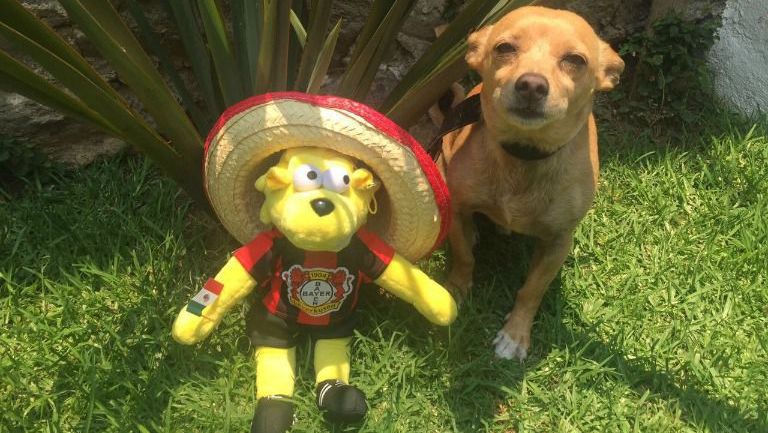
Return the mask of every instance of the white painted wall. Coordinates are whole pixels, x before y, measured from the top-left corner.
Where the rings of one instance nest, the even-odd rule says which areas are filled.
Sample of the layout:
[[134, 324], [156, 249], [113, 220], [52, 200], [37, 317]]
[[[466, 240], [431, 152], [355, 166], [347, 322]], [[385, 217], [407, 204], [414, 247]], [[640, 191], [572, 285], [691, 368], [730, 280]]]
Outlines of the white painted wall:
[[714, 82], [717, 93], [735, 108], [746, 114], [768, 113], [768, 0], [728, 0], [723, 15], [723, 24], [719, 32], [719, 41], [713, 46], [709, 55], [709, 63], [714, 75]]

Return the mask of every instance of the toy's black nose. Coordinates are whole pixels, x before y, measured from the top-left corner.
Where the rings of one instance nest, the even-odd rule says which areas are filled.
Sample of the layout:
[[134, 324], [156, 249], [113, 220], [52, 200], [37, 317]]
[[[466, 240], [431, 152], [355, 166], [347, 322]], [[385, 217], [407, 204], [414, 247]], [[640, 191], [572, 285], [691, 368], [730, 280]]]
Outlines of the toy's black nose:
[[318, 216], [324, 216], [329, 214], [333, 211], [335, 207], [332, 202], [326, 199], [319, 198], [311, 201], [310, 204], [313, 209]]

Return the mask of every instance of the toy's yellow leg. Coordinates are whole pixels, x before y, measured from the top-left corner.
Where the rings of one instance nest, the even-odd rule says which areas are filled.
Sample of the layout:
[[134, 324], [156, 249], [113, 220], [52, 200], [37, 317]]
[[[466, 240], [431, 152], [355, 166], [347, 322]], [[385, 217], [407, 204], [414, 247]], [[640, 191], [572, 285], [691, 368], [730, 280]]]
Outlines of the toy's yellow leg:
[[314, 362], [316, 377], [316, 385], [327, 380], [338, 380], [348, 384], [350, 372], [350, 359], [349, 352], [351, 337], [346, 338], [328, 339], [321, 339], [317, 340], [315, 345]]
[[316, 401], [318, 406], [330, 420], [348, 422], [356, 422], [363, 418], [367, 412], [368, 407], [364, 392], [349, 384], [350, 365], [349, 361], [350, 355], [349, 353], [351, 338], [316, 340], [314, 362], [316, 374]]
[[286, 349], [282, 348], [266, 347], [256, 347], [255, 355], [256, 373], [256, 396], [257, 400], [263, 397], [274, 396], [292, 396], [294, 391], [295, 375], [295, 348]]

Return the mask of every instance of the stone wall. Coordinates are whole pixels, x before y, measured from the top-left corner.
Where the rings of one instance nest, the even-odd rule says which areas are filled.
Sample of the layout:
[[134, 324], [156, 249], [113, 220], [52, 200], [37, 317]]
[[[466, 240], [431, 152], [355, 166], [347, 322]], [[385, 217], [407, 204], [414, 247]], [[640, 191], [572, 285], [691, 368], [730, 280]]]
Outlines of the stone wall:
[[723, 14], [723, 23], [719, 33], [719, 39], [713, 47], [709, 56], [710, 66], [714, 73], [714, 82], [717, 93], [734, 108], [747, 114], [768, 113], [768, 0], [729, 0]]
[[[112, 154], [126, 146], [123, 142], [105, 134], [89, 125], [68, 118], [44, 106], [38, 104], [19, 95], [0, 91], [0, 137], [12, 137], [30, 141], [56, 160], [68, 165], [85, 165], [101, 154]], [[63, 36], [66, 41], [78, 49], [112, 85], [119, 89], [121, 85], [116, 75], [87, 42], [84, 34], [72, 26], [64, 10], [55, 0], [23, 0], [22, 4], [44, 20], [53, 28]], [[9, 48], [1, 38], [0, 47]]]
[[[0, 136], [19, 137], [33, 142], [60, 161], [78, 165], [88, 163], [101, 153], [110, 153], [122, 147], [122, 143], [89, 126], [70, 119], [17, 95], [0, 92]], [[704, 13], [712, 13], [723, 0], [543, 0], [539, 4], [572, 10], [586, 18], [603, 38], [616, 46], [628, 35], [645, 29], [650, 16], [657, 16], [669, 10], [678, 10], [698, 16]], [[375, 104], [383, 98], [434, 39], [434, 27], [444, 23], [447, 13], [461, 7], [463, 0], [417, 0], [412, 12], [392, 48], [387, 61], [380, 69], [368, 100]], [[72, 44], [120, 91], [126, 90], [119, 79], [100, 58], [81, 32], [70, 24], [63, 9], [56, 0], [21, 0], [25, 5], [43, 18]], [[329, 78], [330, 86], [346, 66], [345, 58], [362, 26], [368, 10], [373, 0], [335, 0], [332, 16], [332, 22], [341, 17], [344, 23]], [[170, 45], [173, 52], [182, 53], [178, 38], [165, 22], [158, 0], [142, 0], [142, 5], [147, 8], [147, 15], [156, 28], [162, 29], [161, 38]], [[419, 140], [428, 140], [433, 132], [428, 122], [422, 122], [411, 130]], [[180, 59], [179, 69], [189, 68]], [[766, 0], [746, 0], [758, 3]]]

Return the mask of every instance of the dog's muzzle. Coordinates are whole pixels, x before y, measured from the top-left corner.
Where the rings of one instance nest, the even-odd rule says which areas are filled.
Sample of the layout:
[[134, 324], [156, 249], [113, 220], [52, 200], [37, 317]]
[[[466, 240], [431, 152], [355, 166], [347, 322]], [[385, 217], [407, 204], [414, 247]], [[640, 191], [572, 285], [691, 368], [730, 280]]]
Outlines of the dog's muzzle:
[[507, 107], [510, 112], [519, 117], [525, 119], [536, 119], [544, 116], [544, 105], [550, 90], [548, 80], [543, 75], [535, 73], [524, 73], [513, 83], [507, 85], [505, 91], [509, 98], [510, 102]]

